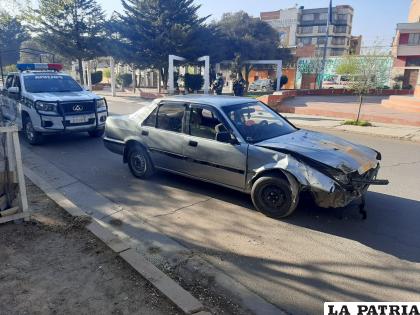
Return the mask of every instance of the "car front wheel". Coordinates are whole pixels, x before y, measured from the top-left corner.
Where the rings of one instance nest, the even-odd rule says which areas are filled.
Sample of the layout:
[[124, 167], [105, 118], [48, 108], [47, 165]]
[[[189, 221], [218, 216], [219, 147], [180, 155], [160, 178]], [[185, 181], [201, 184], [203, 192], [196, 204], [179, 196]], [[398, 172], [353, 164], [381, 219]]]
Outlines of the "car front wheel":
[[294, 196], [290, 185], [288, 181], [284, 179], [276, 177], [267, 176], [259, 178], [254, 184], [252, 190], [251, 195], [254, 206], [261, 212], [270, 217], [277, 218], [285, 218], [293, 213], [298, 203], [298, 195]]
[[153, 175], [154, 171], [153, 165], [147, 152], [140, 146], [136, 146], [129, 149], [128, 158], [128, 164], [131, 172], [135, 177], [143, 179], [147, 178]]
[[42, 143], [43, 139], [43, 138], [42, 134], [34, 130], [33, 124], [30, 118], [28, 117], [27, 117], [24, 122], [23, 130], [25, 138], [31, 145], [36, 145]]

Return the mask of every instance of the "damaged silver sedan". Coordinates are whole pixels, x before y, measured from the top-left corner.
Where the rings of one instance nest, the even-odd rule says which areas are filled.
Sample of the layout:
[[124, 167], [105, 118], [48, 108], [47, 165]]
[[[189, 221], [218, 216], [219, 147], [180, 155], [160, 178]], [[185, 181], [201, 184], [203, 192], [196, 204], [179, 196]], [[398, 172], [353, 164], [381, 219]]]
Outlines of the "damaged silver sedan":
[[370, 148], [354, 144], [337, 137], [312, 131], [298, 129], [281, 116], [262, 103], [248, 98], [191, 95], [170, 97], [156, 100], [150, 105], [142, 108], [132, 115], [111, 117], [107, 120], [104, 141], [106, 147], [113, 152], [123, 155], [123, 161], [127, 163], [133, 175], [139, 178], [149, 178], [156, 169], [168, 171], [220, 185], [250, 194], [255, 207], [266, 215], [277, 218], [289, 216], [295, 210], [302, 192], [306, 191], [310, 193], [318, 206], [328, 208], [345, 207], [356, 199], [363, 198], [371, 184], [386, 184], [386, 181], [376, 179], [379, 169], [380, 153]]

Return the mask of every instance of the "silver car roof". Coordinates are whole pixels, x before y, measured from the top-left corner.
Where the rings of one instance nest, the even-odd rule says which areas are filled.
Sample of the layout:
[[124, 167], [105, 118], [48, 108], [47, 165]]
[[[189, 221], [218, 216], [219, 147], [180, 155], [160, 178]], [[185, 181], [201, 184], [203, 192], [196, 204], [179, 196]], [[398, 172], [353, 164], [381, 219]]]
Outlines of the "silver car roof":
[[258, 101], [256, 99], [244, 97], [227, 96], [207, 95], [189, 94], [191, 95], [184, 95], [170, 96], [162, 98], [157, 101], [171, 101], [180, 102], [193, 103], [205, 105], [210, 105], [218, 108], [233, 105], [251, 103]]

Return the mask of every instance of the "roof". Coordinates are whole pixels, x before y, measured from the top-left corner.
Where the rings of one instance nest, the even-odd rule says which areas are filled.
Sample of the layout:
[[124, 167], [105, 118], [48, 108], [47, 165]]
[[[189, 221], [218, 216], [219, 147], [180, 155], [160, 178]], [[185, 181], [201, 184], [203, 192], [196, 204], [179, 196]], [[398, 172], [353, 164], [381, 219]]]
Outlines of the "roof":
[[228, 96], [210, 95], [188, 94], [190, 95], [185, 95], [169, 96], [161, 99], [161, 100], [172, 101], [191, 103], [197, 103], [205, 105], [210, 105], [216, 107], [221, 107], [246, 103], [255, 102], [256, 100], [252, 98], [242, 97]]

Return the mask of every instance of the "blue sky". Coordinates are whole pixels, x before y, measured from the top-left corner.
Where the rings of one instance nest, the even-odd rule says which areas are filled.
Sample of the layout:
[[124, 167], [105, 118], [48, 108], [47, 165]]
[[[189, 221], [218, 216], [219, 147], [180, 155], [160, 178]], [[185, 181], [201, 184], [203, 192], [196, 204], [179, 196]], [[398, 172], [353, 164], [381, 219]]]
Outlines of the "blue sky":
[[[353, 35], [363, 35], [364, 39], [364, 45], [368, 45], [378, 40], [385, 45], [390, 44], [395, 32], [396, 23], [406, 22], [410, 3], [410, 0], [347, 0], [333, 1], [333, 5], [346, 4], [352, 5], [355, 11], [353, 23]], [[291, 7], [296, 5], [303, 6], [307, 8], [327, 7], [330, 0], [299, 0], [301, 1], [284, 0], [196, 0], [196, 4], [201, 4], [200, 15], [204, 16], [208, 15], [212, 15], [211, 19], [218, 19], [225, 12], [233, 12], [243, 10], [254, 16], [259, 16], [260, 11], [268, 11]], [[104, 7], [105, 10], [109, 13], [122, 10], [120, 0], [98, 0]]]

